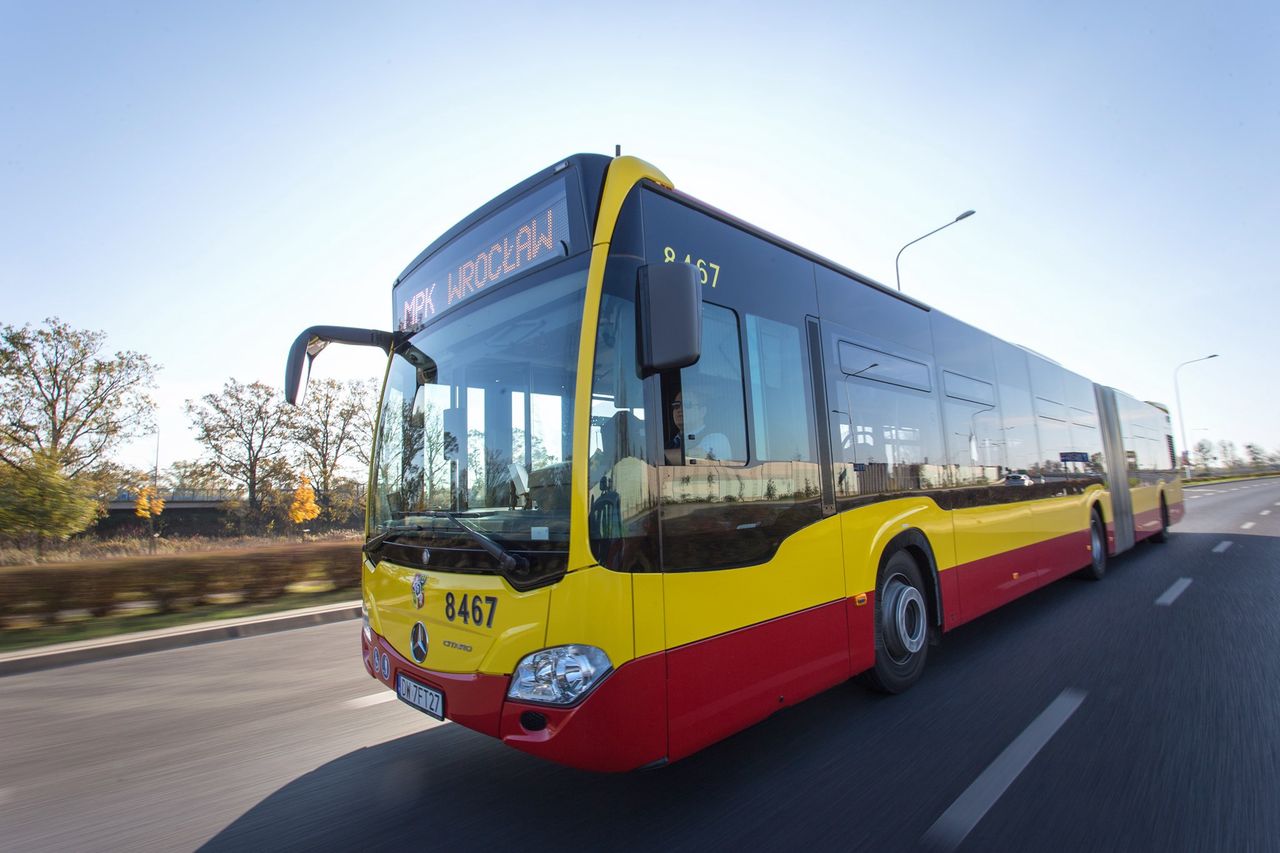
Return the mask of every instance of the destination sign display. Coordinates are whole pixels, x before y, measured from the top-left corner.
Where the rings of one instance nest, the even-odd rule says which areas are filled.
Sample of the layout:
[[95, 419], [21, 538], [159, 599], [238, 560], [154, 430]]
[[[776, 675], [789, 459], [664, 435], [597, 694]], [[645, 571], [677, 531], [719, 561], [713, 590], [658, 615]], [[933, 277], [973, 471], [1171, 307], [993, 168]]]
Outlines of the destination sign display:
[[566, 179], [562, 178], [522, 198], [468, 230], [429, 259], [393, 290], [394, 321], [399, 331], [415, 331], [438, 315], [509, 278], [567, 254], [570, 240]]

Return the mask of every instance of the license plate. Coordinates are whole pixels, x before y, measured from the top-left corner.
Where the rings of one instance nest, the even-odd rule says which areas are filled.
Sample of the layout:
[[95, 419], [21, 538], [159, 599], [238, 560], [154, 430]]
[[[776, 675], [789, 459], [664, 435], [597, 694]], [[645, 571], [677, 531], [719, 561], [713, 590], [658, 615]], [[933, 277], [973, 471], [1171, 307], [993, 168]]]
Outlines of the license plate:
[[397, 676], [397, 692], [399, 699], [434, 718], [444, 721], [443, 706], [444, 695], [440, 691], [417, 682], [402, 675]]

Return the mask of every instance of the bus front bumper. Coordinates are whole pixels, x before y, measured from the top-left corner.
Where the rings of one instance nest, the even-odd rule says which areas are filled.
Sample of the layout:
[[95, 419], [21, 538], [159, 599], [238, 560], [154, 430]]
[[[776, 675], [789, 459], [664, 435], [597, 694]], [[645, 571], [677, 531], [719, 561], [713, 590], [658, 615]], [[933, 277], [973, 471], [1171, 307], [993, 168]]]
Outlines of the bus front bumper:
[[510, 676], [478, 673], [446, 673], [425, 669], [402, 657], [379, 634], [361, 632], [362, 655], [367, 673], [394, 691], [400, 674], [444, 693], [444, 715], [449, 720], [498, 739], [517, 749], [564, 765], [600, 772], [622, 772], [664, 762], [667, 754], [665, 659], [661, 653], [630, 661], [609, 674], [596, 688], [574, 706], [560, 707], [506, 699]]

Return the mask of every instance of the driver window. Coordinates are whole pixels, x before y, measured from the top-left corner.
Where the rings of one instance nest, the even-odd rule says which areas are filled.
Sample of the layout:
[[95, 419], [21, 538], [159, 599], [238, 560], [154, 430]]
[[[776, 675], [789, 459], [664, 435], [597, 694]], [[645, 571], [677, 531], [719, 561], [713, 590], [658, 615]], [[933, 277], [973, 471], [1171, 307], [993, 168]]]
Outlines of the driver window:
[[729, 309], [703, 302], [702, 354], [697, 364], [681, 371], [679, 384], [665, 401], [664, 445], [667, 465], [691, 464], [744, 465], [748, 457], [747, 448], [743, 376], [740, 341], [736, 314]]

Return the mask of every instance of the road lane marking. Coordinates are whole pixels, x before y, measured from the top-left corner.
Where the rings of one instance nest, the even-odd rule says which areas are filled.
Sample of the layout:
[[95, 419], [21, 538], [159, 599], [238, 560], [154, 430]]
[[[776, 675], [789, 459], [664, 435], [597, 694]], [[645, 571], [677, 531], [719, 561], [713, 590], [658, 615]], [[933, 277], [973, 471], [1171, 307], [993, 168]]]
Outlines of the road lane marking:
[[384, 703], [385, 702], [397, 700], [397, 694], [390, 691], [381, 691], [381, 692], [360, 697], [345, 701], [343, 705], [348, 708], [362, 708]]
[[1271, 510], [1267, 509], [1260, 512], [1261, 517], [1262, 516], [1266, 516], [1271, 514]]
[[977, 778], [935, 822], [921, 839], [924, 844], [938, 850], [950, 851], [958, 847], [989, 810], [1082, 703], [1087, 694], [1083, 691], [1069, 688], [1061, 693]]
[[1243, 530], [1249, 530], [1255, 526], [1255, 522], [1250, 521], [1244, 523], [1239, 527]]
[[1170, 588], [1163, 593], [1154, 603], [1158, 606], [1169, 606], [1192, 584], [1192, 579], [1188, 578], [1180, 578], [1172, 584]]
[[4, 788], [0, 788], [0, 805], [6, 804], [12, 800], [12, 796], [16, 789], [11, 787]]
[[1212, 549], [1214, 553], [1223, 553], [1231, 547], [1233, 543], [1229, 540], [1224, 540]]

